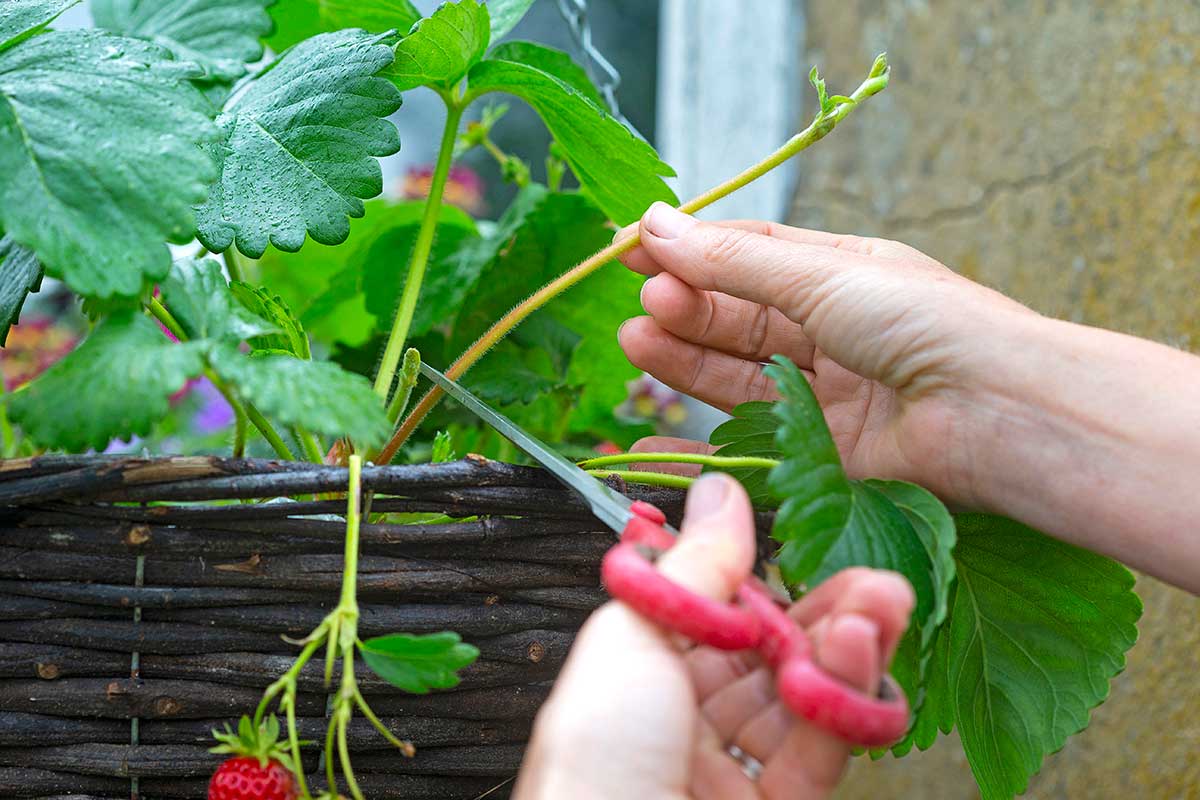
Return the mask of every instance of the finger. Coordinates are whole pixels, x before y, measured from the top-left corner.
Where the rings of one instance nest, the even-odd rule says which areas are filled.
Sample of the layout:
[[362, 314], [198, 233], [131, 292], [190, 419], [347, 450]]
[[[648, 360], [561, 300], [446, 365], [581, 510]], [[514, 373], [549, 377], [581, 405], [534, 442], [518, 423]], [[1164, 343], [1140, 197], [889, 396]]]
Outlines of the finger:
[[742, 675], [701, 700], [701, 712], [726, 743], [734, 743], [740, 731], [753, 719], [776, 701], [773, 672], [764, 668], [756, 668]]
[[[912, 608], [912, 591], [907, 582], [893, 573], [870, 570], [842, 578], [843, 594], [833, 602], [829, 615], [812, 628], [817, 662], [830, 674], [865, 692], [873, 691], [890, 657], [883, 625], [893, 624], [898, 611], [902, 612], [905, 625]], [[798, 721], [766, 761], [760, 784], [768, 797], [788, 798], [798, 782], [808, 786], [813, 796], [823, 796], [832, 791], [843, 771], [851, 747], [847, 743], [808, 723]], [[904, 626], [896, 626], [900, 632], [890, 635], [897, 639]], [[826, 598], [818, 597], [818, 603], [826, 603]]]
[[916, 249], [897, 241], [878, 238], [828, 232], [786, 225], [769, 221], [739, 219], [716, 221], [716, 225], [738, 229], [786, 241], [839, 249], [857, 254], [887, 258], [916, 258], [945, 269], [943, 265]]
[[672, 548], [658, 560], [658, 569], [667, 577], [684, 588], [713, 599], [722, 600], [730, 598], [750, 573], [755, 555], [756, 535], [752, 510], [748, 496], [742, 486], [730, 476], [719, 473], [710, 473], [699, 478], [689, 489], [680, 536]]
[[[764, 765], [760, 786], [768, 798], [794, 798], [798, 786], [806, 787], [808, 796], [823, 797], [831, 793], [843, 773], [851, 748], [849, 744], [806, 722], [796, 722]], [[863, 691], [870, 691], [872, 676], [879, 671], [878, 627], [865, 617], [851, 614], [835, 618], [829, 624], [821, 643], [818, 661], [829, 673]]]
[[802, 368], [812, 368], [814, 346], [804, 334], [802, 328], [771, 306], [748, 302], [725, 294], [695, 289], [669, 273], [662, 273], [644, 282], [641, 291], [641, 305], [661, 327], [682, 339], [753, 361], [765, 361], [775, 354], [784, 354]]
[[720, 736], [701, 720], [697, 734], [695, 753], [692, 763], [689, 797], [699, 800], [756, 800], [760, 797], [752, 782], [728, 753]]
[[[712, 222], [717, 226], [742, 230], [752, 233], [785, 241], [837, 249], [856, 254], [896, 259], [913, 259], [941, 269], [946, 268], [934, 259], [903, 243], [891, 240], [828, 232], [791, 226], [760, 220], [737, 219]], [[629, 268], [644, 275], [656, 275], [662, 272], [663, 268], [644, 247], [640, 245], [619, 259]], [[627, 238], [638, 230], [638, 222], [617, 231], [614, 242]]]
[[807, 629], [819, 624], [822, 619], [831, 619], [850, 614], [863, 616], [879, 627], [879, 648], [885, 663], [889, 663], [908, 625], [915, 598], [911, 585], [899, 574], [889, 571], [858, 567], [843, 570], [828, 579], [789, 609], [789, 615]]
[[[665, 452], [708, 455], [716, 451], [716, 447], [703, 442], [676, 437], [650, 436], [639, 440], [632, 445], [629, 453]], [[636, 463], [631, 465], [633, 470], [642, 470], [681, 475], [689, 477], [698, 477], [702, 471], [702, 465], [697, 464], [647, 463]]]
[[762, 666], [762, 660], [755, 651], [725, 651], [705, 646], [698, 646], [689, 651], [684, 657], [690, 671], [696, 691], [698, 701], [702, 703], [715, 693]]
[[794, 322], [804, 322], [814, 304], [836, 288], [839, 276], [869, 257], [836, 248], [784, 240], [741, 229], [703, 223], [662, 203], [655, 203], [642, 219], [640, 226], [642, 247], [651, 257], [656, 268], [667, 271], [697, 289], [713, 290], [779, 309]]
[[618, 332], [620, 344], [630, 362], [672, 388], [726, 411], [730, 411], [738, 404], [752, 400], [773, 400], [779, 397], [773, 382], [764, 375], [762, 364], [688, 342], [665, 330], [649, 317], [639, 317], [627, 321]]

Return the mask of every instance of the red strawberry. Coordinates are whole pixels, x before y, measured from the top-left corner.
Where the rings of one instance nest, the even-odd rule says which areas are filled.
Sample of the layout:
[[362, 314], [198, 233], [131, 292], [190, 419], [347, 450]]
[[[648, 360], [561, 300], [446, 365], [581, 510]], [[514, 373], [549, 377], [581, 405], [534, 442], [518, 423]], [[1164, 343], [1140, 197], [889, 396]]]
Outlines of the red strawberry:
[[212, 753], [226, 753], [234, 756], [221, 764], [213, 775], [208, 788], [208, 800], [296, 800], [300, 795], [290, 756], [279, 742], [279, 723], [272, 715], [256, 731], [250, 718], [242, 716], [236, 734], [227, 725], [225, 733], [214, 731], [213, 735], [221, 744], [211, 749]]

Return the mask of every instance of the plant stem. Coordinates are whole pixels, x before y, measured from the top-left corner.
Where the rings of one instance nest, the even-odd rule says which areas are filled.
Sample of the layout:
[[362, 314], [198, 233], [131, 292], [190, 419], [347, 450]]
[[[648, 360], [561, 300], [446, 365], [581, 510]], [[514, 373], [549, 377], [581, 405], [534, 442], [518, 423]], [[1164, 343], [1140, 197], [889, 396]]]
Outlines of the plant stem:
[[588, 470], [589, 474], [601, 479], [609, 477], [619, 477], [627, 482], [655, 486], [686, 489], [697, 479], [673, 474], [644, 471], [620, 470]]
[[181, 342], [187, 341], [188, 337], [178, 322], [165, 307], [157, 297], [151, 297], [147, 305], [149, 311], [175, 338]]
[[349, 478], [346, 520], [347, 524], [344, 551], [343, 581], [339, 606], [350, 606], [357, 613], [356, 591], [361, 517], [361, 481], [362, 459], [360, 455], [350, 455], [348, 464]]
[[781, 463], [776, 459], [753, 457], [725, 457], [713, 454], [658, 452], [616, 454], [592, 458], [579, 462], [579, 466], [584, 469], [593, 469], [622, 464], [643, 463], [669, 463], [698, 464], [715, 468], [753, 468], [770, 469]]
[[234, 245], [231, 245], [223, 254], [223, 260], [231, 282], [236, 281], [244, 281], [243, 275]]
[[206, 369], [206, 376], [214, 385], [234, 411], [235, 419], [235, 428], [233, 448], [233, 458], [242, 458], [245, 452], [247, 429], [247, 416], [243, 406], [232, 393], [228, 386], [216, 376], [212, 369]]
[[[271, 424], [252, 404], [240, 402], [227, 384], [211, 368], [205, 367], [204, 375], [210, 380], [234, 410], [235, 416], [235, 436], [234, 449], [236, 458], [239, 450], [244, 453], [245, 445], [245, 419], [249, 418], [280, 457], [286, 460], [295, 460], [295, 457]], [[189, 339], [178, 322], [157, 297], [151, 297], [145, 308], [182, 343]]]
[[[885, 56], [881, 55], [876, 60], [867, 78], [850, 97], [848, 102], [841, 103], [826, 113], [820, 113], [812, 123], [769, 156], [726, 181], [681, 205], [678, 210], [691, 214], [734, 192], [760, 177], [823, 138], [863, 100], [881, 91], [887, 84], [889, 72]], [[518, 324], [559, 294], [580, 282], [610, 261], [630, 251], [640, 244], [640, 236], [635, 228], [627, 237], [609, 245], [540, 289], [501, 318], [457, 359], [444, 373], [453, 380], [458, 379]], [[376, 463], [388, 464], [420, 422], [442, 397], [443, 391], [435, 386], [426, 394], [398, 428], [380, 453]]]
[[443, 193], [452, 161], [457, 131], [465, 106], [445, 94], [447, 114], [438, 157], [433, 174], [421, 224], [417, 236], [398, 308], [374, 385], [375, 392], [386, 404], [395, 375], [411, 324], [429, 257], [438, 221]]
[[292, 451], [275, 430], [271, 424], [252, 403], [245, 403], [245, 412], [248, 418], [260, 432], [281, 459], [292, 461], [296, 460]]
[[324, 457], [319, 444], [314, 434], [307, 430], [299, 427], [293, 429], [294, 436], [300, 444], [305, 457], [309, 461], [313, 463], [320, 464], [324, 463]]
[[0, 375], [0, 435], [2, 435], [2, 443], [3, 451], [0, 457], [9, 458], [15, 456], [16, 442], [13, 428], [9, 419], [7, 409], [7, 390], [4, 379]]
[[389, 421], [394, 424], [406, 408], [419, 375], [419, 369], [421, 360], [419, 352], [413, 347], [405, 351], [404, 358], [400, 370], [400, 376], [398, 384], [387, 412]]

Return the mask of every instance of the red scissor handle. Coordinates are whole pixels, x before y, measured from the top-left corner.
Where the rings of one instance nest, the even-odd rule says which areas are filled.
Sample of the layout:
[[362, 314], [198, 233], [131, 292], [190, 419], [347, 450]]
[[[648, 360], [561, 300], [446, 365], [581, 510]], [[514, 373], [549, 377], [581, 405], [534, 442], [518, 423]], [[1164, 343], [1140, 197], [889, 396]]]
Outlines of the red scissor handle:
[[908, 701], [890, 676], [882, 681], [879, 696], [868, 696], [825, 672], [814, 663], [811, 643], [803, 629], [787, 616], [765, 585], [752, 576], [738, 589], [736, 603], [721, 603], [692, 592], [665, 578], [651, 562], [674, 543], [674, 537], [662, 527], [666, 517], [655, 507], [639, 501], [632, 508], [634, 515], [622, 535], [622, 541], [607, 553], [602, 564], [602, 578], [610, 594], [660, 626], [682, 634], [695, 642], [726, 650], [757, 649], [769, 667], [775, 671], [777, 695], [794, 713], [846, 741], [865, 747], [885, 746], [901, 739], [909, 725]]

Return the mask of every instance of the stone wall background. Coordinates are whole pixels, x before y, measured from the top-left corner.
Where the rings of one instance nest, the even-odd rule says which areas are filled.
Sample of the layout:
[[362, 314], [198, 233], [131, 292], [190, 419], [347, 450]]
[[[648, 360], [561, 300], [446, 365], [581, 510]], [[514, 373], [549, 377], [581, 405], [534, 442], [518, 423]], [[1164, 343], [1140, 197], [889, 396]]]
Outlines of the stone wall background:
[[[893, 64], [893, 84], [828, 139], [803, 156], [790, 223], [897, 239], [916, 246], [973, 279], [989, 284], [1048, 314], [1145, 336], [1187, 349], [1200, 350], [1200, 4], [1193, 0], [985, 0], [971, 3], [928, 0], [808, 0], [805, 63], [819, 63], [833, 91], [853, 89], [876, 53], [887, 49]], [[1048, 759], [1027, 794], [1036, 798], [1200, 798], [1200, 691], [1194, 678], [1200, 649], [1200, 601], [1143, 577], [1137, 587], [1146, 607], [1139, 641], [1090, 728]], [[957, 741], [950, 739], [921, 754], [873, 763], [859, 758], [839, 798], [911, 797], [962, 800], [979, 796]]]

